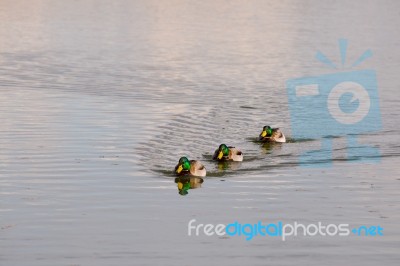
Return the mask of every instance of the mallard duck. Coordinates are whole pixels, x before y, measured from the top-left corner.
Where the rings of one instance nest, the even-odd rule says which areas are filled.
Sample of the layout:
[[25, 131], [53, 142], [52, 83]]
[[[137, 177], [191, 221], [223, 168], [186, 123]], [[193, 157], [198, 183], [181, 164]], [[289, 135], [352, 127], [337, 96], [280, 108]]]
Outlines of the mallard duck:
[[259, 136], [259, 141], [268, 142], [277, 142], [282, 143], [286, 142], [286, 139], [284, 135], [280, 130], [279, 128], [272, 128], [269, 126], [264, 126], [262, 131]]
[[223, 160], [242, 161], [243, 161], [243, 153], [239, 150], [234, 147], [228, 147], [227, 145], [223, 144], [221, 144], [214, 154], [213, 157], [214, 160], [219, 160], [219, 161]]
[[206, 169], [202, 163], [198, 161], [194, 160], [189, 161], [187, 157], [181, 157], [178, 163], [175, 168], [175, 173], [178, 175], [187, 175], [189, 174], [193, 176], [205, 177], [206, 175]]

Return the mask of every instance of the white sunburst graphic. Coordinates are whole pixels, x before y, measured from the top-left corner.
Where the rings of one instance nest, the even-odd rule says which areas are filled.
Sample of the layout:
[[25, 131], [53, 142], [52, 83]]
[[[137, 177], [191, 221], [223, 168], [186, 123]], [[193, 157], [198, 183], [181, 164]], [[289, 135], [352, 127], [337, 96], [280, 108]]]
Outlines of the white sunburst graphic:
[[[368, 114], [370, 106], [370, 98], [368, 93], [364, 87], [357, 83], [348, 81], [345, 81], [335, 86], [329, 94], [327, 102], [328, 109], [333, 118], [339, 122], [345, 124], [354, 124], [360, 121]], [[352, 104], [358, 101], [358, 108], [354, 112], [350, 113], [342, 111], [339, 102], [341, 96], [347, 94], [345, 93], [353, 95], [349, 103]], [[348, 43], [346, 39], [339, 39], [339, 45], [341, 58], [342, 68], [346, 67], [345, 66]], [[321, 62], [331, 68], [338, 69], [338, 67], [326, 56], [321, 52], [317, 50], [316, 58]], [[351, 68], [356, 67], [368, 58], [372, 56], [372, 51], [368, 49], [349, 67]]]

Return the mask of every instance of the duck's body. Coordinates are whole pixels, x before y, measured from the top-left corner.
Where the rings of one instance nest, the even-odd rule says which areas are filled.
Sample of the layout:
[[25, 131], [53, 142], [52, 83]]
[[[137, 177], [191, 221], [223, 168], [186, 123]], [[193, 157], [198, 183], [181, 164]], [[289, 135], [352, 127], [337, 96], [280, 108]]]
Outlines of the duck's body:
[[203, 164], [200, 161], [192, 160], [190, 162], [190, 169], [189, 171], [192, 176], [205, 177], [206, 175], [206, 169]]
[[212, 159], [220, 161], [227, 160], [235, 161], [239, 162], [243, 161], [243, 153], [239, 150], [234, 147], [229, 147], [224, 144], [221, 144], [217, 150], [215, 152]]
[[178, 163], [175, 168], [175, 173], [178, 175], [189, 175], [189, 174], [193, 176], [204, 177], [206, 176], [206, 169], [202, 163], [200, 161], [192, 160], [189, 161], [186, 157], [181, 157]]
[[259, 136], [259, 141], [266, 142], [272, 142], [285, 143], [286, 141], [285, 135], [283, 134], [279, 128], [272, 128], [268, 126], [264, 126], [263, 130]]

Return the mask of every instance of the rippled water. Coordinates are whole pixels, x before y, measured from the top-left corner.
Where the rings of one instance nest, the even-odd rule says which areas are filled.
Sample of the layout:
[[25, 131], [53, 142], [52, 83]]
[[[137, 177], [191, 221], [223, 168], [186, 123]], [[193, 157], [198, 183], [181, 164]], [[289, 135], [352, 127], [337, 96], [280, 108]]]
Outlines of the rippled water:
[[[201, 3], [178, 1], [87, 1], [2, 1], [0, 7], [0, 154], [0, 265], [205, 265], [322, 265], [397, 265], [400, 258], [399, 209], [399, 91], [398, 72], [400, 65], [399, 4], [395, 1], [341, 1], [329, 2], [205, 1]], [[381, 162], [366, 164], [358, 160], [346, 161], [346, 137], [331, 138], [334, 144], [332, 168], [323, 168], [323, 160], [314, 162], [315, 169], [298, 166], [299, 156], [305, 151], [319, 147], [321, 139], [292, 139], [285, 83], [288, 79], [332, 72], [314, 58], [316, 50], [321, 50], [336, 62], [340, 60], [337, 44], [339, 38], [349, 38], [348, 61], [354, 61], [367, 49], [372, 49], [374, 56], [361, 65], [361, 69], [375, 69], [377, 73], [383, 127], [380, 132], [360, 135], [361, 142], [380, 148]], [[194, 218], [198, 223], [265, 222], [346, 223], [353, 225], [380, 225], [385, 228], [383, 237], [296, 237], [284, 242], [276, 238], [256, 238], [248, 242], [240, 237], [187, 237], [187, 223]], [[172, 170], [182, 154], [202, 161], [209, 172], [203, 182], [185, 196], [179, 194]], [[210, 160], [212, 154], [221, 142], [240, 148], [245, 154], [244, 162], [219, 165]], [[262, 145], [254, 141], [265, 124], [280, 127], [290, 140], [284, 144]]]

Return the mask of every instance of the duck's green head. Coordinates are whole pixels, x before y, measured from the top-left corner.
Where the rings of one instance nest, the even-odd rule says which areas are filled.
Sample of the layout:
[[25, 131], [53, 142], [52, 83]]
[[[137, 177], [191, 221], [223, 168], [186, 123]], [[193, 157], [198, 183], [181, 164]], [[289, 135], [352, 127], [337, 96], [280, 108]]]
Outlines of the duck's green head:
[[265, 126], [264, 125], [263, 130], [260, 135], [261, 137], [265, 137], [273, 135], [272, 134], [272, 128], [269, 126]]
[[190, 162], [187, 157], [181, 157], [179, 161], [178, 166], [176, 169], [176, 173], [180, 174], [183, 170], [188, 171], [190, 170]]
[[229, 154], [229, 148], [226, 146], [228, 145], [222, 144], [219, 146], [218, 153], [219, 151], [217, 159], [218, 158], [220, 160], [221, 160], [223, 156], [228, 156]]

